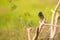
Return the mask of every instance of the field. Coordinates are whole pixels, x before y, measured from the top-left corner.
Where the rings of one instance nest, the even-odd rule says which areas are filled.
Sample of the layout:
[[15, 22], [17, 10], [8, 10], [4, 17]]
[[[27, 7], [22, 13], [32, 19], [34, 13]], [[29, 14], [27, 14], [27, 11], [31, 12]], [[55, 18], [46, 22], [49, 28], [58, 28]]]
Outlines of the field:
[[[27, 29], [28, 27], [32, 27], [33, 29], [32, 33], [31, 33], [33, 38], [36, 26], [38, 26], [38, 21], [39, 19], [38, 14], [41, 10], [42, 11], [44, 16], [45, 17], [47, 22], [50, 23], [51, 21], [51, 17], [52, 13], [51, 15], [51, 10], [54, 9], [58, 1], [59, 0], [0, 0], [0, 40], [28, 40], [27, 33]], [[43, 38], [45, 38], [47, 34], [45, 33], [49, 33], [46, 31], [50, 28], [48, 27], [44, 27], [43, 32], [43, 34], [42, 32], [38, 38], [38, 40], [43, 40], [41, 38], [45, 39]], [[60, 34], [58, 33], [59, 34], [55, 37], [55, 40], [60, 40]], [[56, 10], [59, 11], [60, 11], [60, 9]], [[60, 32], [59, 29], [57, 30], [59, 31], [57, 32]], [[44, 30], [45, 30], [45, 31], [44, 32]]]

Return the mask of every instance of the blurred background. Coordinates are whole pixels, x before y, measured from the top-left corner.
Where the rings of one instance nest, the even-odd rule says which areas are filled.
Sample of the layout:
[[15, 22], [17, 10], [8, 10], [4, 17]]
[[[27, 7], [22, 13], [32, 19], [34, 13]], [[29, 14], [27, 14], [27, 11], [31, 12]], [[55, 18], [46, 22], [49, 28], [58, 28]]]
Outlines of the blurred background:
[[[43, 14], [46, 19], [46, 20], [49, 24], [51, 21], [51, 17], [52, 13], [51, 15], [51, 10], [54, 9], [58, 1], [59, 0], [0, 0], [0, 40], [28, 40], [27, 33], [27, 29], [28, 27], [32, 27], [33, 28], [31, 34], [32, 38], [34, 35], [36, 26], [40, 25], [39, 24], [38, 20], [40, 20], [38, 16], [38, 14], [41, 10]], [[38, 38], [38, 40], [40, 40], [45, 39], [43, 40], [47, 39], [47, 38], [49, 34], [49, 27], [45, 27], [42, 29], [43, 33], [42, 31]], [[60, 40], [60, 32], [59, 27], [57, 33], [57, 34], [55, 38], [53, 39], [57, 40]], [[56, 10], [60, 12], [60, 9]], [[60, 20], [58, 23], [59, 25]], [[48, 31], [47, 32], [47, 30], [48, 30]]]

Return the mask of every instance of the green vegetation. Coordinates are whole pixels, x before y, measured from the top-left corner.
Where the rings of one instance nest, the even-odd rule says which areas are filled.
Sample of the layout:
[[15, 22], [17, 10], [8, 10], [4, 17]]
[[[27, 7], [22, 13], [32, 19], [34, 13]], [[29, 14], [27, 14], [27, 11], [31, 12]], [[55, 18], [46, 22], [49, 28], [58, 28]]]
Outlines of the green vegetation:
[[[38, 20], [40, 19], [38, 18], [38, 13], [39, 13], [39, 11], [42, 11], [44, 15], [44, 17], [45, 17], [48, 23], [50, 23], [51, 20], [51, 10], [54, 9], [55, 5], [57, 4], [58, 0], [0, 0], [0, 40], [27, 40], [27, 31], [26, 31], [27, 27], [32, 27], [35, 28], [38, 25]], [[60, 39], [59, 37], [58, 40]], [[34, 34], [33, 32], [32, 34]], [[34, 31], [33, 31], [34, 32]], [[40, 39], [39, 40], [40, 40]]]

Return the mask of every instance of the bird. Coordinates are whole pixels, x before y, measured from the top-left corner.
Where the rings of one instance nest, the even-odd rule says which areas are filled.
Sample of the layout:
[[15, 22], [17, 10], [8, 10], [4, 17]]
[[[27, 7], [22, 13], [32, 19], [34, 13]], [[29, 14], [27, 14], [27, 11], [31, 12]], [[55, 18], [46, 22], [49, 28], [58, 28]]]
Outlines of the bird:
[[44, 16], [42, 12], [41, 11], [38, 13], [38, 17], [42, 20], [44, 19]]

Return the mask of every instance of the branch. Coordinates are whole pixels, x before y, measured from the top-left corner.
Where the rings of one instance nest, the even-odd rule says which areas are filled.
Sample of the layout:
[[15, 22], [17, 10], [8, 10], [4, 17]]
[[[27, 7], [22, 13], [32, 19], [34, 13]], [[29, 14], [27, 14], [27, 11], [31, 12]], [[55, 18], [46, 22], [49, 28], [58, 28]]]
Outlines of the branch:
[[45, 21], [45, 19], [43, 19], [41, 23], [39, 20], [39, 28], [38, 26], [35, 34], [32, 40], [37, 40], [39, 33], [40, 33]]
[[52, 39], [53, 30], [53, 26], [52, 26], [54, 21], [54, 17], [55, 11], [52, 10], [52, 18], [51, 22], [50, 33], [50, 39]]
[[44, 23], [45, 26], [49, 26], [60, 27], [60, 25], [55, 25]]
[[27, 28], [28, 38], [28, 40], [31, 40], [31, 34], [30, 33], [32, 28], [30, 27], [31, 28]]
[[59, 0], [54, 10], [55, 13], [57, 9], [58, 9], [60, 4], [60, 0]]
[[[40, 20], [39, 22], [40, 26], [39, 24], [39, 27], [36, 28], [36, 32], [33, 38], [32, 39], [33, 40], [37, 40], [38, 37], [43, 25], [45, 21], [45, 19], [42, 19], [44, 20], [40, 23]], [[31, 30], [31, 26], [30, 28], [27, 28], [28, 36], [28, 40], [31, 40], [31, 33], [30, 35]]]
[[[54, 10], [52, 10], [52, 16], [51, 25], [53, 25], [54, 15], [59, 6], [60, 2], [60, 0], [59, 0]], [[53, 38], [55, 36], [52, 34], [55, 34], [56, 28], [55, 26], [53, 31], [53, 26], [51, 26], [50, 31], [50, 38]], [[56, 17], [56, 19], [57, 19], [57, 18]], [[56, 20], [55, 19], [55, 21], [56, 21]], [[56, 26], [56, 23], [55, 24]]]
[[[53, 32], [51, 36], [52, 40], [53, 39], [56, 33], [56, 27], [54, 27]], [[56, 14], [55, 23], [56, 26], [57, 24], [58, 14]]]
[[33, 38], [31, 39], [33, 40], [37, 40], [39, 35], [39, 27], [37, 27], [36, 30], [36, 32]]
[[40, 24], [39, 26], [39, 30], [40, 32], [46, 20], [44, 18], [41, 23], [39, 20], [39, 24]]

